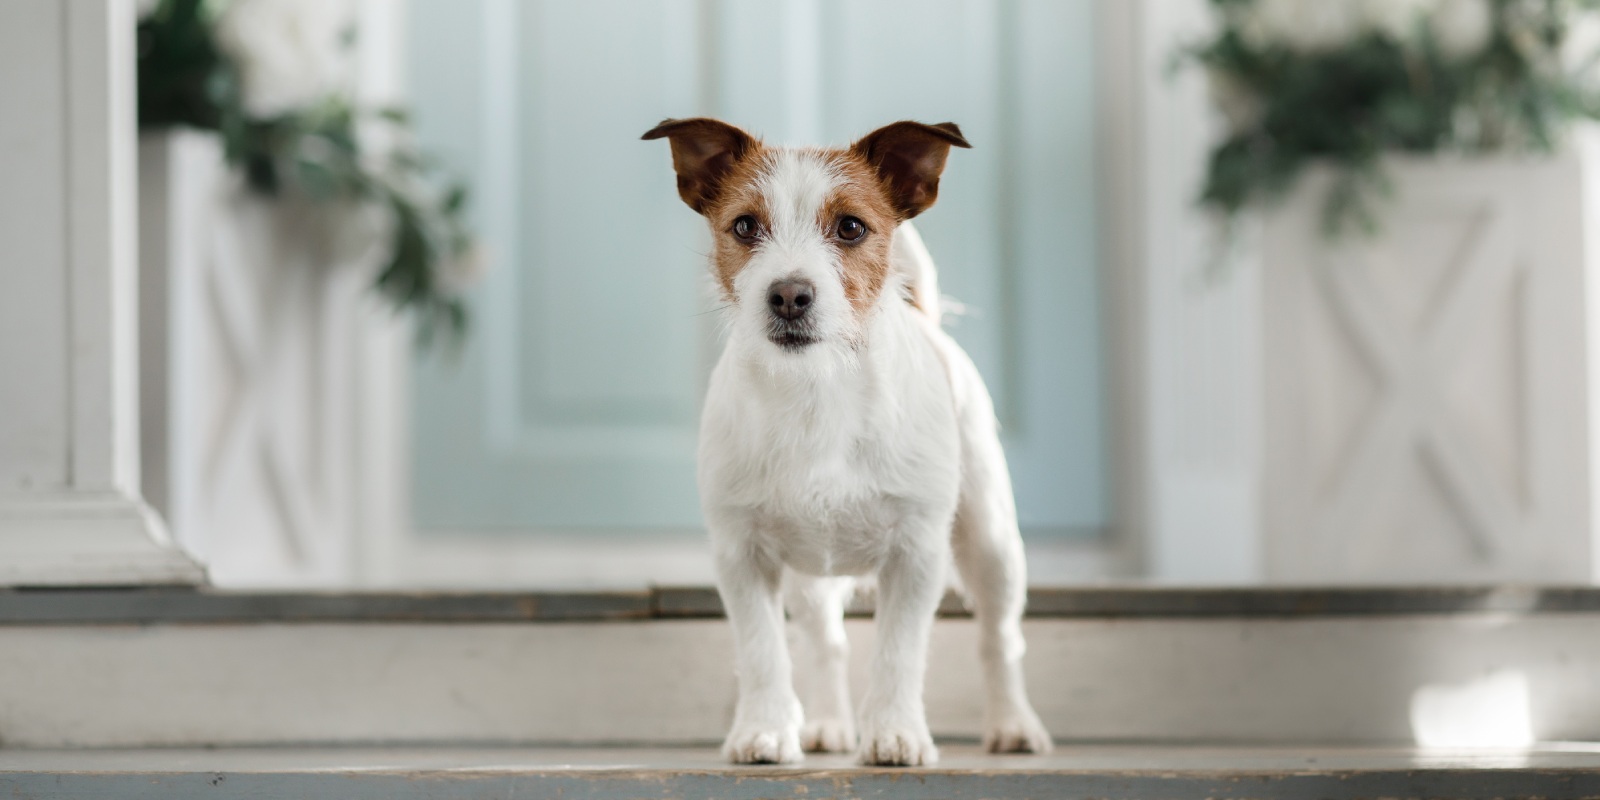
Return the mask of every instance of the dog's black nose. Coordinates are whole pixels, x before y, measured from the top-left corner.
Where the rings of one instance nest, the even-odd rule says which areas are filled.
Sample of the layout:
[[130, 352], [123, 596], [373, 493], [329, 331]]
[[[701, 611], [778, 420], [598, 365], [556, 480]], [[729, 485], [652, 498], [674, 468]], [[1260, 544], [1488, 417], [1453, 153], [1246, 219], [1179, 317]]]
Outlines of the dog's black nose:
[[814, 285], [807, 280], [787, 279], [774, 282], [769, 289], [768, 299], [769, 307], [775, 315], [785, 320], [794, 321], [805, 315], [814, 300]]

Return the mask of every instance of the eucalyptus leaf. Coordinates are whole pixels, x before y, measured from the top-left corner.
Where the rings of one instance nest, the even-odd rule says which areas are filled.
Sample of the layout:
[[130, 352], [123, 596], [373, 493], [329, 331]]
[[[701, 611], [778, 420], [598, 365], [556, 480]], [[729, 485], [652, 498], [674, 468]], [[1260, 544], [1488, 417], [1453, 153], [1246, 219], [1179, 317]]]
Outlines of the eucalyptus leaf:
[[[255, 118], [246, 110], [239, 70], [215, 40], [213, 0], [159, 0], [138, 25], [138, 112], [141, 128], [189, 127], [218, 133], [226, 159], [254, 191], [277, 198], [292, 188], [295, 198], [334, 206], [352, 201], [377, 200], [393, 215], [388, 261], [380, 266], [372, 288], [398, 310], [415, 318], [419, 347], [444, 339], [457, 348], [471, 321], [462, 298], [443, 292], [437, 273], [472, 247], [476, 238], [464, 219], [467, 187], [446, 175], [439, 160], [416, 149], [407, 130], [394, 138], [400, 143], [386, 153], [369, 153], [357, 130], [360, 119], [379, 118], [405, 129], [412, 118], [405, 107], [388, 106], [368, 111], [357, 110], [348, 97], [335, 95], [272, 119]], [[346, 44], [355, 43], [358, 32], [351, 29]]]
[[1212, 38], [1181, 49], [1179, 62], [1203, 68], [1217, 85], [1235, 93], [1229, 103], [1257, 111], [1213, 149], [1198, 202], [1231, 220], [1248, 207], [1276, 202], [1312, 164], [1328, 164], [1337, 174], [1325, 202], [1323, 230], [1329, 237], [1379, 231], [1380, 203], [1391, 190], [1381, 168], [1384, 154], [1547, 152], [1555, 147], [1569, 124], [1580, 118], [1600, 118], [1600, 95], [1590, 72], [1600, 54], [1585, 54], [1576, 69], [1562, 64], [1576, 15], [1597, 13], [1598, 0], [1486, 0], [1492, 26], [1478, 51], [1449, 55], [1423, 16], [1418, 20], [1417, 35], [1403, 42], [1380, 30], [1364, 28], [1332, 49], [1305, 49], [1261, 35], [1251, 17], [1261, 0], [1211, 0], [1219, 25]]

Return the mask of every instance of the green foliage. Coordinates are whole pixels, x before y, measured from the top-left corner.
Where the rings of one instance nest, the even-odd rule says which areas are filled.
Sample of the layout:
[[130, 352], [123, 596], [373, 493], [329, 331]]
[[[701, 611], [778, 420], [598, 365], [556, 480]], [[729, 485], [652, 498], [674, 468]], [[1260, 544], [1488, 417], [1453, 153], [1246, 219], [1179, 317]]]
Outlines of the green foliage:
[[[310, 107], [269, 119], [255, 118], [246, 111], [238, 69], [216, 45], [209, 5], [205, 0], [161, 0], [138, 27], [138, 110], [140, 127], [148, 129], [181, 126], [218, 132], [229, 164], [240, 170], [254, 190], [273, 196], [290, 191], [313, 202], [371, 204], [384, 208], [391, 219], [389, 247], [373, 288], [401, 311], [415, 315], [419, 342], [425, 346], [443, 334], [458, 343], [469, 320], [463, 300], [440, 285], [440, 272], [453, 260], [470, 258], [475, 239], [464, 221], [467, 187], [444, 177], [435, 163], [410, 145], [408, 113], [399, 107], [360, 111], [342, 97], [330, 96]], [[358, 129], [386, 125], [395, 144], [378, 153], [364, 147]]]
[[1258, 0], [1211, 0], [1222, 25], [1214, 38], [1180, 52], [1179, 61], [1206, 69], [1220, 105], [1233, 112], [1230, 133], [1213, 149], [1200, 202], [1233, 221], [1247, 206], [1279, 199], [1313, 163], [1329, 164], [1337, 175], [1324, 208], [1324, 232], [1333, 237], [1353, 229], [1370, 233], [1378, 228], [1374, 201], [1391, 191], [1381, 166], [1384, 154], [1547, 152], [1557, 144], [1566, 125], [1575, 119], [1600, 117], [1600, 97], [1584, 78], [1588, 68], [1563, 67], [1561, 56], [1574, 19], [1600, 5], [1592, 0], [1489, 0], [1492, 23], [1485, 45], [1471, 54], [1447, 54], [1438, 39], [1420, 19], [1415, 36], [1403, 42], [1375, 29], [1362, 31], [1341, 46], [1319, 50], [1298, 49], [1264, 39], [1250, 28], [1248, 17]]

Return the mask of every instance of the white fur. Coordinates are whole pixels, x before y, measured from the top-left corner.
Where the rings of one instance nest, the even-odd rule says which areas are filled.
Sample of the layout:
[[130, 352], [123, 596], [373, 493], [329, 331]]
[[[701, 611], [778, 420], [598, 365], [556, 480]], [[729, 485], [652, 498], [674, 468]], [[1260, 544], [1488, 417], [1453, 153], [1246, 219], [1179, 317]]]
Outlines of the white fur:
[[[699, 480], [723, 600], [736, 637], [739, 700], [724, 752], [735, 762], [795, 762], [805, 748], [836, 750], [852, 748], [859, 722], [861, 758], [866, 763], [920, 765], [938, 758], [924, 715], [922, 695], [928, 637], [953, 553], [980, 626], [988, 705], [985, 739], [994, 750], [1048, 750], [1050, 739], [1027, 702], [1020, 670], [1025, 569], [1008, 476], [987, 391], [969, 359], [930, 316], [903, 301], [906, 294], [937, 299], [932, 262], [909, 227], [869, 235], [896, 235], [893, 271], [872, 311], [858, 319], [843, 292], [838, 254], [816, 222], [818, 210], [840, 179], [820, 158], [784, 150], [767, 166], [758, 185], [772, 216], [770, 230], [736, 280], [728, 345], [711, 378], [701, 429]], [[852, 576], [877, 574], [877, 651], [858, 719], [851, 711], [844, 664], [848, 646], [840, 618]], [[768, 341], [766, 297], [772, 282], [788, 278], [810, 279], [817, 291], [809, 313], [820, 339], [797, 353]], [[783, 595], [801, 635], [804, 706], [795, 693], [783, 622]]]

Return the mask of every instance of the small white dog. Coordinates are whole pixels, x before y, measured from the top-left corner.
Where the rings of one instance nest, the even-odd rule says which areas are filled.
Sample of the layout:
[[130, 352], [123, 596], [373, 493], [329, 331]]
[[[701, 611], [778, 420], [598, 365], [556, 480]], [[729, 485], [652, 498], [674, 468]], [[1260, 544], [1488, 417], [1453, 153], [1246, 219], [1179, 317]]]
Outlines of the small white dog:
[[[847, 679], [843, 608], [854, 576], [877, 573], [877, 651], [859, 719], [861, 760], [868, 764], [925, 765], [938, 759], [922, 705], [929, 633], [946, 584], [952, 552], [979, 627], [987, 694], [985, 744], [990, 751], [1045, 752], [1052, 742], [1027, 700], [1021, 669], [1025, 566], [1012, 493], [990, 397], [970, 358], [940, 329], [938, 291], [932, 262], [908, 220], [932, 205], [950, 146], [969, 147], [955, 124], [893, 123], [842, 149], [777, 149], [722, 121], [703, 119], [666, 120], [642, 138], [669, 138], [680, 196], [708, 220], [714, 237], [712, 272], [731, 314], [729, 340], [711, 379], [700, 432], [699, 483], [724, 606], [735, 632], [739, 689], [736, 717], [723, 752], [738, 763], [796, 763], [805, 750], [848, 751], [857, 741]], [[793, 686], [784, 625], [784, 596], [808, 652], [800, 663], [807, 690], [803, 708]]]

